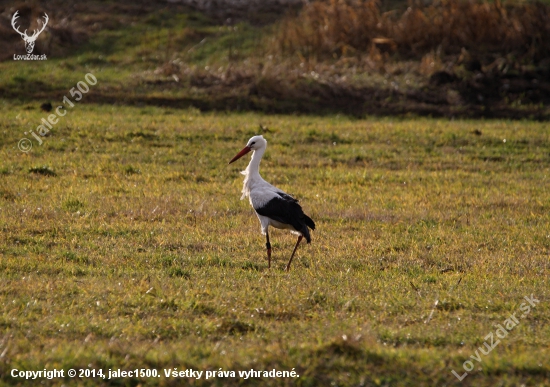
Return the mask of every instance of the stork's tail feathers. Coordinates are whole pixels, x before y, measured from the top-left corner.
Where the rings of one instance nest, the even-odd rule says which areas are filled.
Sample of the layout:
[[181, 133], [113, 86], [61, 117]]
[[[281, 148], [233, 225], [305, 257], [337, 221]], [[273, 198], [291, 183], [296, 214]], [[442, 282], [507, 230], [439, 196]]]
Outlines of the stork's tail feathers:
[[305, 222], [307, 226], [313, 230], [315, 230], [315, 226], [316, 227], [314, 222], [311, 218], [304, 214]]
[[306, 226], [301, 230], [302, 235], [304, 236], [308, 244], [309, 243], [311, 242], [311, 238], [308, 227], [312, 229], [313, 230], [315, 230], [315, 224], [313, 220], [311, 218], [304, 214], [304, 221]]

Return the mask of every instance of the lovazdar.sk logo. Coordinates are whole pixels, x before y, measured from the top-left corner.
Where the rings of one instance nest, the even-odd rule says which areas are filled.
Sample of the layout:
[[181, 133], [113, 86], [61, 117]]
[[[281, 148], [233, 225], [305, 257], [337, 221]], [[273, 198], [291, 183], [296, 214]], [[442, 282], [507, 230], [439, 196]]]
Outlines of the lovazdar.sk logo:
[[44, 13], [44, 21], [38, 19], [39, 24], [41, 24], [41, 28], [39, 30], [35, 30], [31, 36], [27, 35], [27, 29], [23, 32], [20, 31], [18, 26], [16, 26], [16, 21], [19, 17], [18, 12], [20, 11], [16, 11], [12, 18], [11, 24], [14, 30], [19, 33], [24, 41], [27, 54], [25, 55], [20, 55], [14, 54], [14, 60], [45, 60], [47, 59], [45, 54], [39, 55], [33, 55], [32, 53], [34, 49], [36, 40], [38, 37], [44, 30], [49, 20], [48, 14]]

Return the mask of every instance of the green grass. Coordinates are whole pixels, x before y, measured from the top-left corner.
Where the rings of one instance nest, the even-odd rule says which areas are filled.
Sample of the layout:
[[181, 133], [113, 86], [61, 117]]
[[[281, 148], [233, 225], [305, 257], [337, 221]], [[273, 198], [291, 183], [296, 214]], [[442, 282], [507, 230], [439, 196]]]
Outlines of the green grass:
[[190, 97], [187, 81], [175, 82], [169, 74], [154, 72], [163, 66], [174, 64], [179, 72], [182, 65], [194, 71], [206, 68], [226, 68], [238, 60], [240, 64], [251, 55], [264, 55], [266, 51], [262, 39], [269, 27], [255, 27], [243, 22], [233, 26], [224, 26], [199, 13], [154, 9], [149, 16], [134, 19], [130, 25], [120, 24], [113, 15], [104, 15], [110, 22], [107, 27], [91, 34], [84, 43], [75, 46], [63, 57], [50, 57], [47, 61], [35, 62], [0, 61], [0, 91], [23, 102], [35, 99], [61, 99], [87, 73], [91, 72], [100, 80], [95, 90], [100, 99], [110, 96], [123, 103], [134, 98], [175, 97]]
[[[245, 24], [221, 26], [201, 14], [157, 11], [122, 25], [111, 21], [63, 58], [50, 57], [46, 62], [0, 62], [0, 91], [11, 98], [0, 99], [0, 268], [0, 385], [37, 384], [10, 377], [11, 371], [69, 368], [118, 369], [155, 368], [162, 378], [39, 380], [54, 385], [183, 385], [189, 380], [164, 377], [164, 370], [296, 370], [299, 379], [221, 378], [194, 381], [194, 385], [405, 386], [544, 386], [550, 384], [549, 319], [550, 194], [547, 189], [550, 155], [548, 125], [529, 121], [455, 121], [424, 119], [356, 119], [335, 115], [320, 117], [231, 113], [151, 107], [159, 101], [172, 106], [190, 106], [183, 100], [207, 101], [224, 93], [209, 79], [210, 94], [190, 84], [215, 75], [223, 77], [255, 65], [255, 58], [270, 67], [265, 37], [271, 30]], [[239, 200], [246, 159], [226, 165], [254, 134], [264, 134], [269, 144], [261, 169], [264, 178], [300, 199], [305, 210], [317, 223], [311, 244], [300, 246], [290, 274], [283, 271], [296, 239], [287, 232], [272, 230], [274, 267], [268, 271], [264, 238], [249, 202]], [[99, 81], [53, 128], [40, 146], [30, 134], [49, 113], [38, 112], [39, 103], [50, 100], [54, 106], [90, 71]], [[486, 340], [532, 293], [540, 301], [481, 363], [471, 359]], [[450, 370], [462, 375], [465, 360], [472, 360], [475, 368], [460, 384]], [[33, 149], [25, 155], [16, 147], [22, 137], [32, 140]], [[156, 71], [176, 62], [181, 79]], [[230, 101], [240, 100], [238, 76], [231, 88]], [[295, 100], [277, 100], [282, 105], [295, 106]]]
[[[3, 99], [0, 109], [0, 301], [1, 305], [0, 376], [2, 384], [26, 384], [10, 376], [11, 369], [34, 370], [61, 368], [129, 369], [142, 368], [193, 370], [297, 370], [299, 379], [258, 379], [220, 378], [196, 381], [194, 385], [407, 386], [542, 386], [550, 384], [549, 230], [550, 196], [548, 189], [550, 140], [546, 124], [526, 121], [452, 121], [425, 119], [352, 119], [338, 115], [325, 117], [211, 113], [188, 110], [84, 104], [76, 105], [51, 131], [40, 147], [32, 137], [33, 148], [27, 155], [17, 150], [17, 142], [47, 114]], [[274, 266], [268, 271], [260, 225], [248, 203], [239, 199], [246, 160], [226, 165], [252, 135], [260, 133], [259, 124], [267, 128], [268, 148], [260, 169], [265, 179], [299, 198], [305, 210], [317, 223], [311, 244], [300, 246], [290, 274], [283, 271], [295, 241], [289, 233], [275, 230], [272, 235]], [[490, 352], [460, 384], [450, 371], [463, 373], [462, 365], [511, 314], [518, 312], [524, 296], [533, 294], [541, 302]], [[162, 378], [131, 378], [101, 381], [106, 384], [137, 385], [181, 385], [186, 379]], [[97, 386], [98, 379], [64, 379], [46, 383]]]

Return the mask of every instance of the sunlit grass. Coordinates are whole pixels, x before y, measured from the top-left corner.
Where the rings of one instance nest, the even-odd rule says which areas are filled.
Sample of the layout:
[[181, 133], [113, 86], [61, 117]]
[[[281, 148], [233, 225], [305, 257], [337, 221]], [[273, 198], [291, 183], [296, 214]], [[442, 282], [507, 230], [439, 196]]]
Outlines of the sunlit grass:
[[[191, 368], [203, 370], [297, 369], [299, 380], [265, 379], [248, 381], [253, 384], [282, 385], [458, 385], [451, 368], [462, 374], [462, 364], [510, 314], [518, 311], [524, 296], [534, 294], [541, 303], [490, 353], [460, 385], [473, 386], [549, 384], [549, 309], [548, 302], [550, 196], [548, 192], [549, 135], [545, 124], [531, 122], [365, 119], [300, 117], [247, 114], [202, 114], [198, 111], [79, 104], [62, 119], [40, 147], [32, 138], [34, 147], [27, 155], [17, 149], [17, 141], [46, 114], [31, 107], [3, 101], [0, 157], [0, 301], [3, 306], [0, 322], [4, 332], [0, 345], [2, 382], [9, 384], [21, 382], [8, 376], [11, 369], [76, 368]], [[260, 169], [265, 179], [299, 198], [306, 212], [318, 223], [311, 244], [300, 246], [290, 274], [282, 271], [295, 241], [289, 233], [275, 230], [272, 234], [274, 267], [268, 271], [260, 225], [247, 201], [239, 201], [245, 159], [228, 167], [227, 163], [252, 135], [261, 133], [268, 139], [268, 148]], [[148, 385], [181, 385], [182, 379], [141, 379]], [[238, 379], [215, 379], [217, 385], [238, 385]], [[97, 385], [97, 380], [78, 380], [80, 384]], [[121, 383], [137, 385], [137, 378]]]

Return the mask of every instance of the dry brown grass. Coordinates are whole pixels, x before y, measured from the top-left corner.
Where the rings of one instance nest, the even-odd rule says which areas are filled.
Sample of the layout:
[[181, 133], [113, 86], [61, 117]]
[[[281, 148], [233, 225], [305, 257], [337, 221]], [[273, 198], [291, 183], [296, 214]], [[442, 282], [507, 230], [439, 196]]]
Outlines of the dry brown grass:
[[276, 44], [282, 53], [297, 52], [304, 57], [338, 57], [353, 53], [370, 53], [375, 48], [379, 51], [396, 51], [401, 55], [419, 57], [433, 50], [439, 49], [445, 54], [459, 54], [462, 48], [480, 54], [514, 55], [519, 59], [539, 62], [550, 54], [550, 8], [538, 2], [504, 6], [498, 1], [491, 3], [474, 0], [463, 1], [453, 0], [438, 2], [428, 6], [413, 5], [402, 11], [381, 12], [378, 1], [353, 1], [332, 0], [308, 3], [297, 17], [290, 17], [283, 21]]

